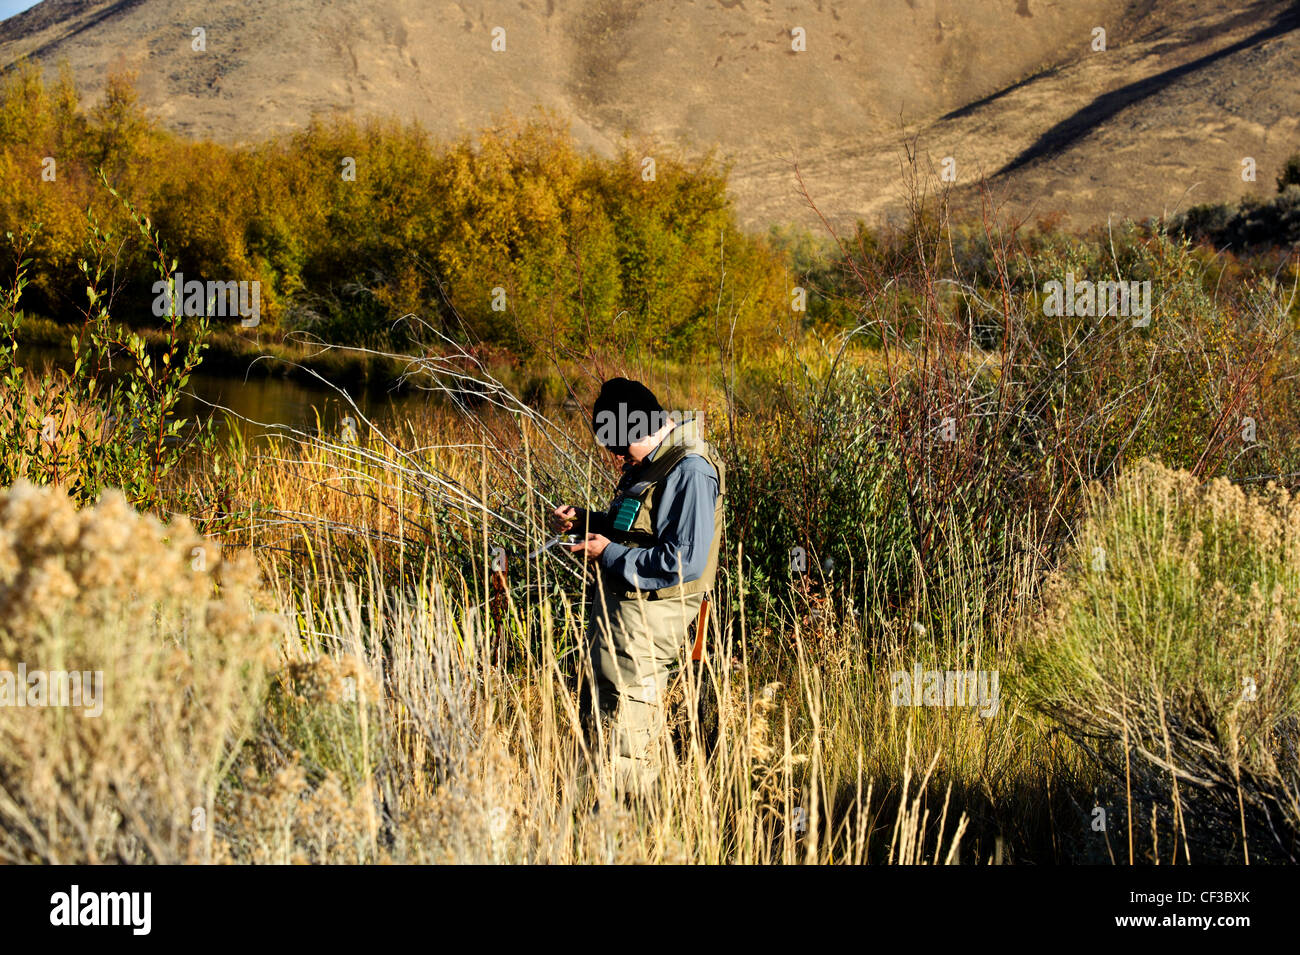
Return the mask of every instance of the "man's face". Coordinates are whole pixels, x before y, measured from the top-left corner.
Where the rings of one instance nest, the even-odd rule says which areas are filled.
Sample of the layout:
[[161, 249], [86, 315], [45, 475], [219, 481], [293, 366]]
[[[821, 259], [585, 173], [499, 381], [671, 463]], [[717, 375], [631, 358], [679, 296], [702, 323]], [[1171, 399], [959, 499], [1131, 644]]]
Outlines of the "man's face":
[[674, 423], [670, 420], [660, 430], [626, 446], [608, 446], [607, 448], [621, 467], [625, 467], [631, 464], [639, 464], [654, 450], [666, 434], [673, 429]]
[[639, 441], [631, 442], [627, 449], [627, 457], [638, 464], [650, 454], [660, 441], [662, 434], [666, 433], [666, 429], [661, 432], [649, 435]]

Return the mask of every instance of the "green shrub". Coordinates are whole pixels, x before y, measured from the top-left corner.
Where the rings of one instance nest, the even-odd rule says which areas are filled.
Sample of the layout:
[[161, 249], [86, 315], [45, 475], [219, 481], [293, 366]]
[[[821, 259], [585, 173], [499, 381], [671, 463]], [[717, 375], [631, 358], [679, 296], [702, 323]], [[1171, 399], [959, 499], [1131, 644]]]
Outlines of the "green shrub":
[[[29, 251], [40, 228], [30, 226], [18, 236], [6, 233], [18, 263], [11, 284], [0, 296], [0, 486], [21, 479], [64, 486], [80, 504], [93, 502], [104, 488], [120, 488], [136, 506], [161, 508], [165, 484], [180, 462], [187, 444], [211, 442], [214, 433], [211, 420], [186, 432], [186, 421], [176, 416], [184, 388], [203, 359], [209, 328], [207, 315], [192, 320], [174, 313], [167, 318], [156, 345], [117, 324], [108, 313], [114, 292], [109, 287], [121, 242], [112, 231], [103, 229], [91, 211], [85, 255], [78, 263], [87, 299], [81, 326], [70, 332], [72, 367], [44, 371], [39, 377], [19, 363], [19, 341], [25, 316], [18, 308], [28, 281]], [[160, 280], [167, 280], [172, 270], [162, 239], [150, 221], [111, 188], [107, 188], [153, 257]]]
[[[719, 306], [737, 329], [737, 352], [769, 341], [777, 312], [789, 309], [780, 256], [764, 240], [740, 232], [727, 194], [725, 170], [710, 157], [686, 158], [649, 145], [606, 160], [578, 148], [567, 126], [546, 115], [510, 120], [454, 142], [437, 142], [417, 126], [386, 120], [326, 120], [257, 145], [236, 147], [184, 138], [160, 129], [141, 108], [128, 75], [113, 74], [103, 104], [82, 111], [69, 78], [48, 88], [34, 66], [0, 75], [0, 231], [18, 231], [42, 222], [32, 249], [27, 309], [66, 322], [78, 314], [79, 268], [88, 206], [107, 231], [132, 231], [130, 217], [96, 187], [101, 172], [173, 241], [177, 265], [190, 279], [261, 282], [264, 334], [307, 329], [335, 344], [406, 348], [412, 343], [388, 333], [393, 320], [413, 311], [456, 342], [502, 345], [523, 356], [615, 346], [680, 357], [713, 341]], [[148, 245], [126, 243], [116, 263], [114, 297], [124, 315], [148, 314], [153, 279]], [[644, 154], [657, 160], [654, 179], [642, 178]], [[44, 181], [42, 161], [56, 156], [57, 176]]]
[[1295, 859], [1300, 821], [1297, 749], [1300, 729], [1300, 501], [1277, 487], [1249, 493], [1221, 478], [1201, 483], [1188, 474], [1145, 461], [1127, 470], [1109, 491], [1094, 490], [1088, 514], [1059, 574], [1048, 584], [1043, 615], [1035, 621], [1024, 651], [1019, 693], [1092, 749], [1113, 773], [1117, 791], [1131, 790], [1130, 819], [1145, 829], [1155, 804], [1175, 834], [1173, 850], [1196, 861], [1242, 861], [1242, 828], [1251, 833], [1250, 857]]
[[1284, 164], [1283, 169], [1276, 181], [1279, 194], [1285, 192], [1289, 186], [1300, 186], [1300, 153], [1295, 153], [1290, 156]]

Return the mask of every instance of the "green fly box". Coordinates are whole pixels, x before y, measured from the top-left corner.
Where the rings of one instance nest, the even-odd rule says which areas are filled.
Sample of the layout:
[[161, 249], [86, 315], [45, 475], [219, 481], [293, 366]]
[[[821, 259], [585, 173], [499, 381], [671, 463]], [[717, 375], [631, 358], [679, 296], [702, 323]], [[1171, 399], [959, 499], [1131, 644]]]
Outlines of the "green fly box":
[[615, 530], [621, 532], [629, 532], [642, 505], [641, 499], [633, 498], [624, 498], [617, 505], [613, 516], [612, 525]]

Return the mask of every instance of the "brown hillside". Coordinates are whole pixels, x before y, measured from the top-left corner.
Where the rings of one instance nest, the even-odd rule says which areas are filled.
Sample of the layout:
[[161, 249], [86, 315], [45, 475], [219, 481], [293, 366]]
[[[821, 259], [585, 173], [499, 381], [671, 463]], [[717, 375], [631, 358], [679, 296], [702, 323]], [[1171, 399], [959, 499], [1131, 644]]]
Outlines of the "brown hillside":
[[[796, 160], [818, 205], [835, 222], [880, 217], [899, 203], [903, 140], [914, 135], [928, 164], [953, 156], [960, 185], [983, 173], [994, 177], [995, 195], [1019, 211], [1062, 211], [1083, 222], [1119, 215], [1146, 216], [1190, 202], [1233, 197], [1250, 188], [1271, 190], [1272, 170], [1300, 144], [1300, 5], [1289, 1], [963, 0], [767, 2], [763, 0], [525, 0], [457, 3], [414, 0], [282, 0], [258, 5], [228, 0], [48, 0], [0, 25], [0, 65], [29, 56], [52, 69], [66, 60], [92, 99], [114, 68], [134, 69], [143, 98], [165, 124], [188, 134], [243, 142], [302, 125], [315, 113], [383, 113], [418, 120], [438, 135], [452, 136], [541, 105], [570, 121], [579, 140], [606, 153], [629, 135], [692, 151], [715, 147], [733, 166], [733, 192], [749, 226], [813, 218], [795, 190], [791, 168]], [[1259, 161], [1259, 183], [1248, 187], [1238, 175], [1244, 155]], [[1089, 49], [1095, 26], [1108, 30], [1106, 53]], [[806, 30], [807, 52], [791, 50], [791, 28]], [[492, 29], [506, 28], [506, 52], [492, 52]], [[192, 28], [206, 29], [206, 52], [191, 50]]]

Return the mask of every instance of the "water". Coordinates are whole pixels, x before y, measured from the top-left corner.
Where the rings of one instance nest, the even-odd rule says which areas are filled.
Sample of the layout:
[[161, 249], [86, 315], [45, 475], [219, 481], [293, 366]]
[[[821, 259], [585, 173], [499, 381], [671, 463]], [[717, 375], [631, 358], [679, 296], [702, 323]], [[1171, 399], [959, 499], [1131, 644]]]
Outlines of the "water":
[[[222, 438], [235, 428], [248, 440], [282, 429], [275, 426], [283, 426], [309, 433], [341, 434], [345, 416], [357, 417], [339, 392], [325, 386], [279, 377], [222, 375], [205, 373], [200, 370], [192, 375], [175, 415], [191, 423], [212, 417]], [[364, 415], [377, 423], [394, 423], [433, 400], [428, 394], [417, 390], [394, 394], [355, 389], [348, 393]], [[27, 346], [20, 349], [20, 362], [35, 371], [47, 364], [70, 367], [71, 351]], [[214, 409], [213, 405], [229, 409], [237, 418]], [[356, 421], [356, 428], [360, 432], [363, 423]]]
[[[345, 416], [357, 417], [340, 393], [321, 385], [311, 385], [284, 378], [244, 378], [196, 373], [191, 378], [186, 395], [179, 404], [176, 416], [189, 420], [201, 420], [214, 413], [211, 404], [231, 409], [238, 418], [217, 411], [215, 419], [220, 433], [237, 427], [246, 438], [255, 437], [284, 426], [312, 434], [322, 429], [327, 434], [340, 434]], [[415, 410], [418, 404], [432, 400], [425, 394], [418, 392], [393, 395], [375, 394], [362, 390], [349, 396], [365, 416], [377, 422], [399, 421], [404, 411]]]

